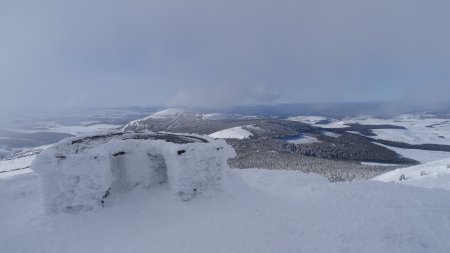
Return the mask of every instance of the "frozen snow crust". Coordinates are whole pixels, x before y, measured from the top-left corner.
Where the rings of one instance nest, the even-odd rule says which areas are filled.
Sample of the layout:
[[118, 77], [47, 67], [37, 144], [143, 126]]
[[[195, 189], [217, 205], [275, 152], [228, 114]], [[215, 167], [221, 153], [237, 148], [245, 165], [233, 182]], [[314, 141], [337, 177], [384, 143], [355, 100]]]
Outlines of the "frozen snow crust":
[[133, 133], [111, 132], [105, 134], [68, 138], [47, 149], [37, 156], [31, 165], [31, 169], [39, 174], [42, 186], [44, 201], [47, 211], [51, 213], [66, 212], [95, 209], [102, 206], [111, 193], [127, 191], [135, 188], [145, 189], [160, 185], [167, 185], [172, 193], [184, 200], [188, 200], [203, 192], [220, 189], [220, 185], [223, 178], [225, 169], [228, 169], [227, 159], [235, 155], [235, 151], [222, 140], [214, 140], [208, 137], [193, 135], [184, 135], [165, 133]]

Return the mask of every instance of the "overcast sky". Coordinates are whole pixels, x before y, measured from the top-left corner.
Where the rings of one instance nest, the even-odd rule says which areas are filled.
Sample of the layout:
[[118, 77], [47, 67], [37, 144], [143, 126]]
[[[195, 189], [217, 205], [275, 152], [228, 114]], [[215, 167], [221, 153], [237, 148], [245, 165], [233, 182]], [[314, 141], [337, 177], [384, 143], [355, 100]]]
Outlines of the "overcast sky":
[[199, 1], [179, 0], [102, 0], [98, 1], [2, 0], [0, 6], [0, 106], [4, 109], [45, 108], [68, 108], [84, 106], [161, 105], [217, 106], [250, 103], [348, 101], [408, 100], [420, 103], [440, 101], [450, 99], [450, 1], [446, 0], [309, 0], [278, 1], [254, 0]]

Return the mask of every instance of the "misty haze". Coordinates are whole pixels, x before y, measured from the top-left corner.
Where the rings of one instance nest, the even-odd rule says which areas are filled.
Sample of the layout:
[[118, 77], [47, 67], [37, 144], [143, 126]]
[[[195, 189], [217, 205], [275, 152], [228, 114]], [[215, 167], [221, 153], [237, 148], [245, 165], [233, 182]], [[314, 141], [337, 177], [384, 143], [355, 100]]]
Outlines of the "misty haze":
[[325, 252], [405, 252], [450, 253], [450, 40], [450, 2], [437, 0], [425, 1], [388, 0], [370, 1], [343, 0], [295, 1], [204, 1], [121, 0], [77, 1], [5, 1], [0, 5], [0, 252], [119, 252]]

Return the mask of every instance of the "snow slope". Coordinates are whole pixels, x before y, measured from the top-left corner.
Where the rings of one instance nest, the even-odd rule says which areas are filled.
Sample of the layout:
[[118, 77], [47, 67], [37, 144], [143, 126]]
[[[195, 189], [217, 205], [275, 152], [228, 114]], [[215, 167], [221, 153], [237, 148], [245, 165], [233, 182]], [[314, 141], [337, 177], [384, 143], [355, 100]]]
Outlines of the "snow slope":
[[129, 128], [134, 128], [145, 127], [146, 125], [145, 121], [157, 119], [158, 120], [169, 120], [167, 119], [175, 120], [178, 118], [182, 116], [186, 113], [184, 110], [174, 108], [171, 108], [160, 111], [159, 111], [141, 119], [138, 119], [130, 122], [121, 129], [124, 131]]
[[[450, 190], [450, 158], [441, 160], [419, 165], [405, 168], [398, 169], [386, 173], [376, 177], [373, 180], [385, 182], [396, 182], [409, 185], [428, 188], [440, 188]], [[400, 181], [401, 176], [404, 175], [405, 179]]]
[[[239, 126], [240, 127], [235, 127], [218, 131], [211, 134], [209, 136], [213, 138], [230, 139], [244, 139], [248, 138], [253, 135], [249, 130], [243, 128], [244, 126]], [[252, 127], [250, 126], [246, 126], [244, 127]]]
[[0, 180], [0, 247], [2, 252], [43, 252], [47, 253], [112, 252], [218, 252], [281, 252], [285, 253], [312, 252], [369, 252], [390, 252], [403, 253], [420, 252], [447, 253], [450, 246], [450, 195], [448, 191], [437, 189], [426, 189], [372, 181], [333, 184], [315, 175], [309, 175], [294, 171], [230, 170], [229, 180], [222, 191], [213, 196], [197, 198], [187, 202], [178, 200], [162, 187], [148, 190], [136, 190], [129, 194], [112, 196], [103, 209], [74, 214], [44, 215], [41, 203], [40, 188], [37, 175], [33, 173], [12, 177], [7, 180]]
[[178, 117], [176, 116], [182, 115], [185, 111], [181, 109], [173, 108], [169, 108], [161, 111], [159, 111], [149, 116], [148, 118], [156, 119], [173, 118]]

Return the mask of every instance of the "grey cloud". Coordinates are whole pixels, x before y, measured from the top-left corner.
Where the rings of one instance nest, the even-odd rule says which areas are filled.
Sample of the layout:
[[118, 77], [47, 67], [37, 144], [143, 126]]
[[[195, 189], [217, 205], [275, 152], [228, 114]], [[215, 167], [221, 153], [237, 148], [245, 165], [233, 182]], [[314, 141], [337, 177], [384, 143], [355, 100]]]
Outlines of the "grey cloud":
[[7, 109], [37, 107], [66, 107], [100, 105], [149, 105], [156, 104], [210, 106], [247, 103], [347, 101], [370, 100], [414, 100], [422, 103], [448, 99], [442, 91], [449, 92], [450, 42], [450, 17], [446, 12], [450, 6], [448, 1], [389, 0], [371, 1], [344, 0], [290, 1], [245, 0], [241, 1], [164, 1], [118, 0], [104, 1], [29, 1], [1, 1], [0, 6], [0, 29], [2, 36], [0, 43], [0, 107]]

